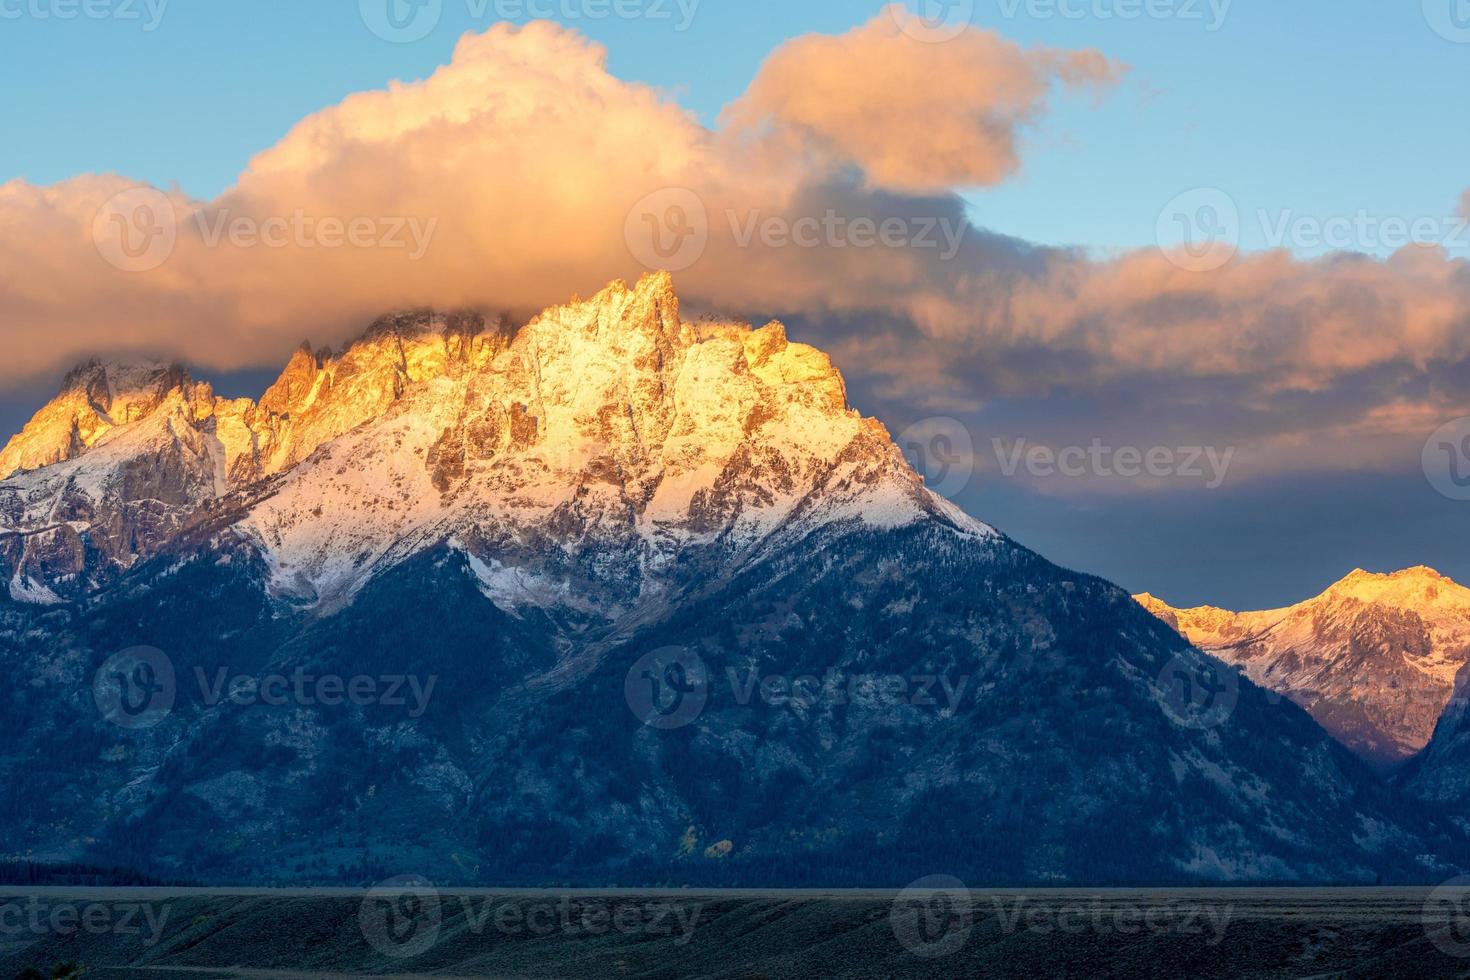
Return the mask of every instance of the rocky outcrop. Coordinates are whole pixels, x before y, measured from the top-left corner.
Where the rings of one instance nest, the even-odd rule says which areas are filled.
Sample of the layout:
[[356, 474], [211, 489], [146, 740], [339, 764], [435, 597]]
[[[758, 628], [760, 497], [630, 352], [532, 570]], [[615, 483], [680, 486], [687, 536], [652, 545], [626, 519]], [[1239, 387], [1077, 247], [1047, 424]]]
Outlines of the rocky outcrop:
[[[239, 513], [236, 530], [258, 544], [277, 574], [275, 587], [308, 603], [345, 601], [374, 574], [437, 542], [454, 541], [479, 562], [501, 561], [476, 542], [583, 542], [620, 547], [619, 557], [580, 567], [578, 582], [615, 609], [645, 594], [684, 548], [708, 546], [727, 554], [752, 547], [781, 527], [788, 535], [833, 520], [865, 520], [892, 526], [935, 512], [969, 533], [989, 532], [922, 488], [879, 424], [850, 410], [841, 376], [824, 353], [789, 341], [782, 325], [685, 324], [670, 277], [658, 273], [632, 287], [617, 281], [588, 300], [549, 309], [519, 330], [470, 314], [409, 313], [381, 318], [340, 355], [301, 346], [260, 401], [218, 399], [177, 369], [150, 382], [165, 395], [132, 399], [107, 456], [92, 456], [94, 424], [72, 458], [95, 478], [78, 484], [60, 469], [16, 487], [0, 483], [0, 497], [11, 493], [11, 532], [34, 533], [55, 515], [59, 501], [90, 516], [73, 524], [88, 560], [102, 564], [80, 578], [27, 556], [7, 570], [27, 569], [11, 595], [77, 594], [157, 549], [163, 527], [186, 525], [200, 508], [270, 481], [270, 493]], [[89, 547], [99, 511], [117, 515], [139, 500], [126, 471], [163, 473], [180, 491], [156, 496], [158, 532], [121, 533], [138, 547]], [[55, 456], [55, 420], [74, 420], [88, 385], [73, 382], [16, 444], [18, 457]], [[171, 391], [185, 406], [152, 436], [143, 435]], [[485, 589], [510, 606], [536, 591], [517, 588], [514, 598], [490, 575]]]
[[1470, 591], [1429, 568], [1418, 567], [1386, 575], [1357, 570], [1319, 596], [1289, 608], [1260, 612], [1237, 613], [1209, 606], [1178, 610], [1149, 594], [1136, 597], [1141, 604], [1200, 647], [1242, 670], [1251, 680], [1300, 704], [1328, 731], [1362, 757], [1380, 766], [1395, 766], [1424, 749], [1452, 696], [1456, 675], [1470, 659]]

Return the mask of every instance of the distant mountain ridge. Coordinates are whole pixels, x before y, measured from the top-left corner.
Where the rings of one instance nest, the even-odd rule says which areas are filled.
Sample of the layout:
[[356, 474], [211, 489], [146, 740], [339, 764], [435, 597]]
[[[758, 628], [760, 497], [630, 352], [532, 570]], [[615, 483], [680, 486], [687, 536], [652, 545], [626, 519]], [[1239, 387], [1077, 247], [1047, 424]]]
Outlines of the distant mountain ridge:
[[1376, 574], [1358, 569], [1313, 599], [1283, 609], [1238, 613], [1207, 606], [1179, 610], [1147, 593], [1135, 598], [1145, 607], [1204, 650], [1245, 672], [1253, 681], [1300, 704], [1341, 742], [1376, 765], [1400, 764], [1425, 748], [1451, 699], [1457, 676], [1470, 658], [1470, 590], [1422, 565], [1390, 574]]
[[[0, 488], [0, 689], [10, 693], [0, 720], [0, 811], [10, 847], [34, 860], [132, 866], [152, 875], [237, 883], [354, 882], [413, 872], [443, 883], [847, 885], [899, 886], [939, 870], [979, 883], [1440, 881], [1470, 862], [1462, 833], [1444, 812], [1397, 795], [1299, 709], [1226, 672], [1108, 582], [1055, 567], [927, 489], [880, 424], [848, 406], [844, 381], [826, 354], [790, 340], [782, 326], [683, 321], [669, 276], [654, 275], [545, 312], [519, 328], [471, 314], [414, 313], [385, 317], [340, 355], [302, 347], [262, 399], [226, 401], [169, 367], [96, 367], [40, 413], [6, 459], [27, 461]], [[306, 676], [421, 683], [413, 712], [390, 703], [222, 697], [227, 679]], [[170, 691], [148, 726], [112, 725], [101, 703]], [[137, 646], [152, 648], [146, 665], [113, 656]]]

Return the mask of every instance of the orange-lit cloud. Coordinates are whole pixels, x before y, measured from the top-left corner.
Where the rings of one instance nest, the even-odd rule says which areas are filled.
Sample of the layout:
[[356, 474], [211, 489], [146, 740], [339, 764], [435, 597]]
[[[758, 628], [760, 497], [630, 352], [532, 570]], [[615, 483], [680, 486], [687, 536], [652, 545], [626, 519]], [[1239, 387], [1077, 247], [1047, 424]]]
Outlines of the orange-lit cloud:
[[[143, 272], [118, 268], [93, 241], [99, 207], [137, 183], [113, 175], [87, 175], [44, 188], [16, 180], [0, 186], [0, 314], [8, 341], [0, 381], [20, 382], [96, 353], [149, 349], [218, 369], [278, 363], [301, 338], [338, 343], [382, 311], [423, 304], [531, 312], [656, 263], [628, 237], [644, 217], [676, 243], [697, 224], [700, 238], [675, 273], [687, 310], [796, 317], [836, 351], [845, 370], [916, 410], [955, 411], [1061, 391], [1088, 409], [1073, 416], [1098, 425], [1112, 415], [1196, 428], [1195, 436], [1260, 447], [1259, 460], [1329, 455], [1335, 465], [1379, 465], [1387, 444], [1457, 406], [1470, 413], [1464, 366], [1470, 363], [1470, 266], [1434, 250], [1408, 249], [1387, 262], [1356, 256], [1302, 262], [1280, 252], [1240, 258], [1213, 274], [1184, 272], [1152, 250], [1101, 261], [1067, 250], [1041, 249], [970, 226], [961, 199], [936, 187], [995, 182], [1016, 168], [1018, 132], [1038, 119], [1053, 84], [1109, 85], [1120, 69], [1093, 52], [1028, 51], [980, 30], [939, 45], [915, 39], [888, 13], [838, 38], [799, 38], [778, 50], [714, 131], [655, 90], [610, 76], [602, 48], [557, 25], [501, 26], [462, 38], [450, 63], [425, 80], [355, 95], [306, 119], [252, 162], [233, 188], [209, 203], [167, 192], [178, 234], [165, 260]], [[681, 207], [637, 214], [636, 202], [671, 194]]]
[[896, 6], [841, 36], [810, 35], [787, 42], [771, 55], [745, 95], [726, 110], [725, 124], [775, 142], [789, 142], [795, 151], [839, 166], [858, 165], [872, 185], [892, 189], [931, 191], [967, 185], [993, 185], [1008, 177], [1020, 166], [1017, 132], [1040, 116], [1052, 85], [1104, 87], [1118, 83], [1124, 70], [1097, 51], [1027, 50], [990, 31], [970, 30], [941, 44], [915, 41], [924, 28], [915, 16]]

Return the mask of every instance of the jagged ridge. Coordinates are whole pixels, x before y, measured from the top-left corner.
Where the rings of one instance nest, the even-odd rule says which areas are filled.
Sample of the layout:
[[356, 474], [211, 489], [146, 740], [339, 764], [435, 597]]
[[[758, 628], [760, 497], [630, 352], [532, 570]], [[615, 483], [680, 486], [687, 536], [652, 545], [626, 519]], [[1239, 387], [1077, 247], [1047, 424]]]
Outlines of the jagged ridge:
[[1397, 765], [1425, 748], [1454, 690], [1456, 675], [1470, 659], [1470, 591], [1428, 567], [1416, 567], [1385, 575], [1356, 570], [1317, 597], [1283, 609], [1240, 613], [1208, 606], [1179, 610], [1146, 593], [1136, 600], [1200, 647], [1244, 671], [1252, 680], [1301, 704], [1334, 736], [1365, 758], [1379, 765]]

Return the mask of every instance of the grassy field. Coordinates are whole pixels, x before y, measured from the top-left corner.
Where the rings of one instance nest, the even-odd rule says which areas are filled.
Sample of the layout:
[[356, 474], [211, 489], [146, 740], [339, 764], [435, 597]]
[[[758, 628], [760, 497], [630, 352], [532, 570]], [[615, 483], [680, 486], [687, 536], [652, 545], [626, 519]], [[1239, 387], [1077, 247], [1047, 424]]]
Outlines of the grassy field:
[[1409, 889], [1024, 891], [960, 892], [937, 880], [903, 893], [882, 892], [504, 891], [439, 892], [417, 882], [395, 882], [374, 890], [271, 891], [0, 889], [0, 979], [71, 962], [90, 978], [293, 978], [297, 977], [710, 978], [983, 976], [988, 977], [1470, 977], [1470, 906], [1466, 893]]

